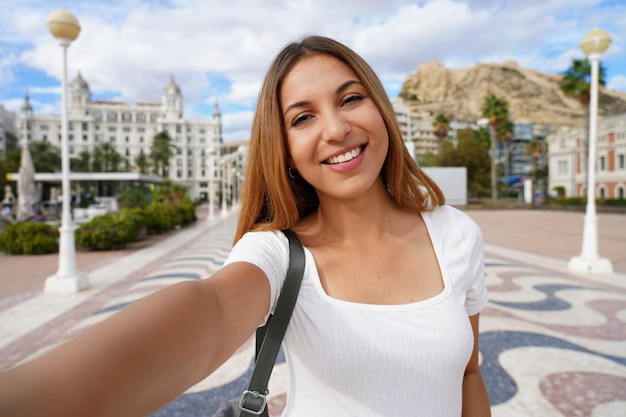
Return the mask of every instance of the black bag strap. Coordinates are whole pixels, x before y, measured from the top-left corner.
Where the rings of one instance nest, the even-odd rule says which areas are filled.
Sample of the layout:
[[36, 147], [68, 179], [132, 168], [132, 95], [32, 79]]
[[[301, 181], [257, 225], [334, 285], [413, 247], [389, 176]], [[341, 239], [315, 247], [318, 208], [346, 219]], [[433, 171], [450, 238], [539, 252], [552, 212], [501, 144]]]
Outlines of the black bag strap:
[[282, 231], [289, 240], [289, 249], [290, 259], [288, 271], [275, 308], [274, 315], [269, 317], [267, 323], [256, 331], [256, 363], [248, 388], [243, 394], [240, 401], [240, 417], [259, 416], [268, 417], [267, 404], [268, 384], [284, 335], [292, 314], [297, 298], [301, 283], [305, 265], [305, 257], [303, 248], [296, 234], [290, 228]]

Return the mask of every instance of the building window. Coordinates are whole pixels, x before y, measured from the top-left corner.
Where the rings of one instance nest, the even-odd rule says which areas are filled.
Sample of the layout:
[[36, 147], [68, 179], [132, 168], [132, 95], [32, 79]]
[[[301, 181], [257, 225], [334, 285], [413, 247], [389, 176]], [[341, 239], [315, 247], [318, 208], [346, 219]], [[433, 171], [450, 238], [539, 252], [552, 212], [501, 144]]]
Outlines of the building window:
[[73, 141], [73, 134], [69, 134], [68, 136], [68, 140], [71, 141]]
[[94, 119], [96, 121], [101, 121], [102, 119], [102, 113], [98, 111], [97, 111], [93, 113]]
[[83, 122], [82, 125], [82, 130], [84, 131], [88, 131], [88, 124], [85, 122]]
[[107, 121], [111, 122], [116, 121], [117, 121], [117, 114], [113, 112], [109, 112], [108, 114], [107, 112]]
[[108, 129], [108, 131], [112, 133], [116, 132], [116, 127], [112, 126], [111, 125]]
[[624, 169], [625, 167], [625, 158], [624, 154], [620, 154], [619, 156], [618, 154], [618, 168], [620, 169]]
[[68, 122], [68, 129], [69, 131], [73, 131], [73, 122]]
[[566, 160], [564, 161], [559, 161], [558, 164], [558, 173], [561, 174], [567, 174], [568, 170], [568, 164]]
[[110, 136], [109, 138], [109, 142], [114, 143], [116, 141], [116, 137], [114, 136]]
[[131, 114], [128, 112], [124, 112], [122, 115], [122, 120], [125, 121], [131, 121]]
[[123, 132], [127, 133], [131, 131], [131, 128], [127, 126], [126, 126], [124, 127], [123, 128]]
[[85, 134], [83, 134], [82, 137], [83, 142], [89, 141], [88, 140], [88, 136]]
[[144, 141], [144, 139], [142, 135], [139, 139], [142, 144]]
[[152, 122], [156, 122], [158, 117], [159, 116], [155, 113], [152, 113], [150, 116], [150, 121]]
[[603, 156], [601, 156], [599, 162], [600, 167], [599, 167], [601, 171], [605, 171], [606, 169], [606, 158]]

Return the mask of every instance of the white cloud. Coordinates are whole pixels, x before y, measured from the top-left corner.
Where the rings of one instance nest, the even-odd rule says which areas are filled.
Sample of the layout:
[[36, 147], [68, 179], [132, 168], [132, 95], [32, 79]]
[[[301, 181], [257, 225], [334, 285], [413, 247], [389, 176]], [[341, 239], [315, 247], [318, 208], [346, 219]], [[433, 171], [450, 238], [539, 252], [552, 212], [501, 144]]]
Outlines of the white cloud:
[[618, 75], [608, 79], [607, 84], [607, 88], [614, 90], [626, 90], [626, 75]]
[[[224, 132], [239, 137], [248, 127], [262, 77], [273, 56], [286, 43], [311, 33], [325, 34], [348, 44], [365, 57], [380, 75], [389, 92], [397, 92], [406, 75], [412, 74], [421, 62], [437, 60], [447, 66], [470, 66], [477, 62], [501, 62], [515, 59], [522, 67], [553, 73], [563, 72], [574, 58], [582, 58], [577, 42], [596, 24], [612, 32], [613, 43], [603, 62], [612, 76], [609, 84], [625, 91], [626, 61], [624, 55], [626, 36], [626, 5], [607, 6], [599, 0], [528, 0], [523, 2], [500, 0], [430, 0], [426, 1], [334, 0], [269, 0], [261, 2], [246, 0], [174, 0], [167, 2], [149, 2], [141, 0], [114, 0], [106, 2], [67, 1], [66, 8], [78, 18], [82, 27], [81, 34], [68, 50], [68, 76], [71, 81], [80, 70], [94, 94], [108, 93], [127, 101], [159, 101], [164, 86], [172, 74], [183, 91], [186, 111], [195, 116], [194, 109], [209, 109], [217, 98], [224, 113]], [[16, 65], [23, 65], [61, 79], [61, 50], [45, 27], [45, 18], [55, 7], [41, 0], [30, 0], [9, 6], [7, 1], [0, 8], [0, 83], [16, 80]], [[5, 103], [14, 97], [4, 97], [0, 90], [0, 101]], [[227, 114], [231, 109], [243, 109], [244, 113]], [[26, 85], [29, 90], [38, 86]]]

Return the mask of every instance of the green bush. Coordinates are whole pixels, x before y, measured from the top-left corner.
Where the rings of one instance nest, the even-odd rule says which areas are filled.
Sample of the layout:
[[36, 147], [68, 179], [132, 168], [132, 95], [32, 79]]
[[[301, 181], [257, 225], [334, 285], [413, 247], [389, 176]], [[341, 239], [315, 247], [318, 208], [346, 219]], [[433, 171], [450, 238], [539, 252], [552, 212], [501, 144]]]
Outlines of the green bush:
[[144, 211], [144, 218], [149, 233], [159, 233], [165, 231], [171, 230], [173, 227], [169, 206], [165, 204], [153, 202], [148, 205]]
[[17, 254], [46, 254], [53, 253], [58, 251], [58, 231], [53, 227], [45, 223], [33, 222], [17, 222], [7, 226], [0, 235], [0, 250], [12, 255]]
[[126, 208], [130, 209], [135, 208], [144, 208], [148, 205], [149, 201], [150, 192], [145, 188], [132, 187], [128, 188], [125, 188], [121, 193], [118, 200], [118, 204], [121, 209]]
[[82, 225], [75, 231], [76, 245], [94, 250], [107, 250], [125, 247], [126, 244], [137, 240], [141, 227], [135, 220], [131, 214], [127, 212], [119, 212], [121, 213], [109, 214], [96, 217], [89, 222]]
[[602, 206], [619, 207], [626, 207], [626, 199], [605, 199], [603, 200], [598, 200], [598, 204]]
[[196, 211], [196, 206], [191, 200], [187, 199], [179, 204], [176, 208], [181, 217], [182, 225], [186, 225], [194, 222], [197, 220]]

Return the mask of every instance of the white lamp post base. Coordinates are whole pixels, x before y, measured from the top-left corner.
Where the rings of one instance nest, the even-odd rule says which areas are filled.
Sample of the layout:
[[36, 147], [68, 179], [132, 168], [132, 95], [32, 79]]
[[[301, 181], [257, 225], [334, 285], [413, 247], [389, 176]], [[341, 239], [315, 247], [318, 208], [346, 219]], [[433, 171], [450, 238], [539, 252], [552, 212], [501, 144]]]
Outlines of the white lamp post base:
[[572, 257], [568, 264], [568, 269], [572, 271], [577, 272], [595, 274], [609, 274], [613, 273], [613, 268], [611, 263], [608, 259], [602, 258], [587, 258], [582, 256]]
[[44, 291], [47, 294], [73, 294], [88, 288], [90, 285], [86, 274], [82, 272], [77, 272], [73, 275], [63, 276], [57, 274], [48, 277], [45, 282]]
[[59, 268], [55, 275], [49, 276], [46, 280], [44, 288], [44, 292], [50, 294], [66, 294], [74, 293], [89, 288], [90, 284], [86, 274], [77, 270], [76, 266], [75, 245], [74, 233], [75, 227], [72, 225], [62, 225], [59, 230], [60, 234], [59, 251]]

